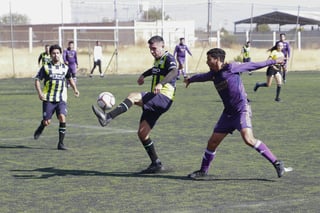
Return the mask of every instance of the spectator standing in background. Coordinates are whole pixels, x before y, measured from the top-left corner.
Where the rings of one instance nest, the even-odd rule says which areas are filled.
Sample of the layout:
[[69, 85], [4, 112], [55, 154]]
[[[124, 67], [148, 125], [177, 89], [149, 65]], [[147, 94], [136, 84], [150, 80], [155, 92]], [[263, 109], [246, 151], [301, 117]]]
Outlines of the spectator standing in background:
[[90, 77], [93, 77], [93, 71], [95, 70], [96, 66], [98, 66], [101, 79], [103, 76], [104, 78], [104, 74], [103, 74], [101, 69], [102, 53], [102, 49], [100, 41], [96, 41], [96, 45], [95, 45], [93, 54], [94, 60], [94, 65], [90, 73]]

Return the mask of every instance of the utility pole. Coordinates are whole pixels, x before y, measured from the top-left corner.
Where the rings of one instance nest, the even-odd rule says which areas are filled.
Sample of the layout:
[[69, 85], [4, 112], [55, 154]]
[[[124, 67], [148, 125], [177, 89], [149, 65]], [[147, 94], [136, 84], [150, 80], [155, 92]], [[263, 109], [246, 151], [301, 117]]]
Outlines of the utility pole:
[[164, 36], [164, 0], [162, 0], [162, 27], [161, 34], [163, 38]]
[[12, 61], [13, 75], [14, 79], [16, 77], [15, 74], [15, 67], [14, 52], [14, 41], [13, 26], [13, 20], [12, 15], [11, 4], [11, 0], [9, 3], [10, 19], [10, 23], [11, 39], [11, 47]]
[[208, 40], [209, 42], [211, 37], [212, 39], [212, 0], [208, 0], [208, 17], [207, 30], [208, 36]]
[[119, 36], [118, 20], [117, 13], [117, 0], [114, 0], [114, 14], [115, 28], [116, 26], [114, 33], [114, 38], [115, 42], [114, 40], [115, 52], [115, 72], [119, 71], [118, 70], [118, 52]]

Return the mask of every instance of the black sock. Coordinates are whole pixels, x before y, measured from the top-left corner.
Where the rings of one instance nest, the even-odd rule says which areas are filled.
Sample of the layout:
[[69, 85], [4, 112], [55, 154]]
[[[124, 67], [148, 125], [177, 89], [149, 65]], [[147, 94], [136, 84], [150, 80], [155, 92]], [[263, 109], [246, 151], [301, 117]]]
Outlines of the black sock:
[[43, 120], [42, 120], [38, 128], [38, 129], [41, 133], [45, 127], [44, 123], [43, 125]]
[[276, 97], [278, 100], [280, 93], [281, 89], [281, 85], [277, 85], [276, 93]]
[[63, 144], [63, 142], [66, 130], [66, 123], [60, 123], [59, 128], [59, 144]]
[[127, 111], [133, 104], [127, 97], [123, 102], [118, 105], [115, 109], [108, 113], [111, 117], [112, 118], [114, 118], [119, 115]]
[[144, 147], [150, 158], [152, 162], [153, 163], [158, 162], [156, 163], [160, 162], [156, 153], [154, 145], [152, 140], [150, 138], [148, 139], [147, 140], [142, 142]]
[[267, 87], [267, 83], [265, 82], [261, 83], [257, 83], [258, 87]]

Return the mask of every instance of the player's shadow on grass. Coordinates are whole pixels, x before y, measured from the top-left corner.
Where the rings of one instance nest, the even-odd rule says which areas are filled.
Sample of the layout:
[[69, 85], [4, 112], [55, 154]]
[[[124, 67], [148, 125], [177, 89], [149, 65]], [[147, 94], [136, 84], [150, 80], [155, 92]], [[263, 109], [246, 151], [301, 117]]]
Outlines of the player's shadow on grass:
[[[54, 167], [47, 167], [45, 168], [40, 168], [32, 170], [10, 170], [14, 172], [34, 173], [35, 172], [40, 173], [39, 175], [29, 174], [21, 174], [13, 175], [13, 177], [20, 179], [47, 179], [53, 177], [60, 176], [96, 176], [117, 177], [128, 177], [151, 178], [162, 178], [167, 179], [188, 180], [192, 180], [186, 176], [172, 175], [166, 174], [171, 171], [155, 174], [143, 174], [136, 172], [103, 172], [91, 170], [76, 170], [58, 169]], [[207, 176], [209, 177], [201, 180], [202, 181], [258, 181], [273, 182], [273, 180], [258, 178], [227, 178], [223, 179], [219, 178], [215, 178], [214, 176]]]
[[38, 148], [32, 147], [21, 145], [0, 145], [0, 149], [41, 149], [43, 148]]

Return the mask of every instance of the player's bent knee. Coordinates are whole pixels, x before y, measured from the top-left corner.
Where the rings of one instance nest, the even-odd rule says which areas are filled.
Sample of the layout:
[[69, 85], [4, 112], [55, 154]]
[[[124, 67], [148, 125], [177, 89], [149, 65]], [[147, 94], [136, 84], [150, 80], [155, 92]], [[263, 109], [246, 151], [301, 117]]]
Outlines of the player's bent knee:
[[129, 94], [127, 98], [133, 103], [139, 102], [142, 98], [141, 93], [137, 92], [133, 92]]

